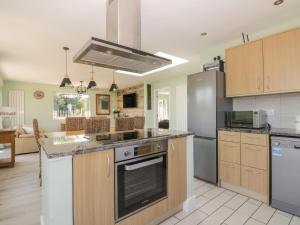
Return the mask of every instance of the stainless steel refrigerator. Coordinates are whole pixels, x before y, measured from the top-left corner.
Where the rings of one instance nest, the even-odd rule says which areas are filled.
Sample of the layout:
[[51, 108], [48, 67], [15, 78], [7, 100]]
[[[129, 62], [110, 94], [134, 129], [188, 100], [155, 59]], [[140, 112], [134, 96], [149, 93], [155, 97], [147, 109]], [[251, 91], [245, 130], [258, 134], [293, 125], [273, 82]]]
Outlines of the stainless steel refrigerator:
[[188, 84], [187, 88], [188, 96], [188, 130], [195, 133], [194, 140], [194, 177], [213, 183], [217, 183], [217, 164], [218, 157], [217, 152], [217, 128], [224, 127], [225, 125], [225, 111], [232, 111], [232, 100], [228, 98], [225, 98], [225, 74], [217, 71], [209, 71], [190, 75], [188, 77]]

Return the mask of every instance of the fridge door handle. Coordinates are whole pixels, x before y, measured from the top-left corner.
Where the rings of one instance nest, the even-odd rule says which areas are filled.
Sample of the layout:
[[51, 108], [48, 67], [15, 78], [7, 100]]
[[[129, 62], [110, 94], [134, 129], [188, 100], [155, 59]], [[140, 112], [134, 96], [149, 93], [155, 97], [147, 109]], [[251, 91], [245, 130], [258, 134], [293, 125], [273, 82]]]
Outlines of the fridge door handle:
[[198, 135], [194, 135], [195, 138], [203, 139], [210, 140], [214, 140], [217, 138], [207, 137], [206, 137]]

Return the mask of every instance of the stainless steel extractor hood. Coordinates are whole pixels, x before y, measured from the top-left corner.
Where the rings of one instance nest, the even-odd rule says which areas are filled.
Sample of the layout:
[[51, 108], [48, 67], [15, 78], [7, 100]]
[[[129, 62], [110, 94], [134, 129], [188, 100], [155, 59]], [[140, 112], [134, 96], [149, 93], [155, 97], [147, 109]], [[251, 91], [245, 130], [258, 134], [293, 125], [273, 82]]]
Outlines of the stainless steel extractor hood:
[[108, 0], [107, 5], [106, 26], [107, 40], [103, 40], [98, 38], [92, 37], [74, 57], [73, 62], [80, 63], [91, 65], [142, 74], [171, 64], [171, 60], [148, 53], [140, 50], [141, 42], [141, 29], [140, 0]]

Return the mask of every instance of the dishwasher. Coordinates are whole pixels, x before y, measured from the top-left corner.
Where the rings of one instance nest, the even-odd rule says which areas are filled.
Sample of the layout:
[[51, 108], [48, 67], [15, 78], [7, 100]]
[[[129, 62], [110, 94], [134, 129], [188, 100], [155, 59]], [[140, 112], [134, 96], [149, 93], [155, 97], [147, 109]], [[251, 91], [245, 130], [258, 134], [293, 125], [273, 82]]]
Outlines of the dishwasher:
[[272, 192], [271, 203], [272, 207], [276, 208], [283, 211], [300, 216], [300, 138], [290, 138], [286, 137], [273, 136], [271, 137], [272, 155], [272, 160], [271, 165], [272, 170], [271, 183], [271, 188]]

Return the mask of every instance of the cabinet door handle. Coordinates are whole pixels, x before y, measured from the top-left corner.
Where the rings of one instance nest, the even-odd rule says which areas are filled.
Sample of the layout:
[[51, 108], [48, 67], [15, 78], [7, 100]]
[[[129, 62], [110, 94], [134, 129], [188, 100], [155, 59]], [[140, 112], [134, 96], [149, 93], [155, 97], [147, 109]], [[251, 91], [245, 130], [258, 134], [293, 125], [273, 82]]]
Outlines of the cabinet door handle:
[[256, 175], [263, 174], [260, 172], [256, 172]]
[[261, 81], [262, 80], [258, 79], [258, 91], [262, 90], [261, 89]]
[[107, 160], [107, 178], [111, 177], [110, 176], [110, 158], [108, 153], [106, 154]]

